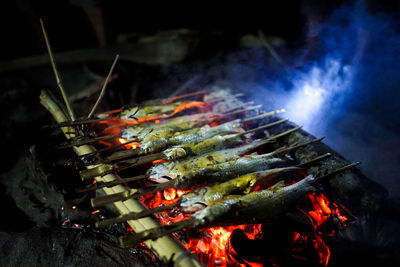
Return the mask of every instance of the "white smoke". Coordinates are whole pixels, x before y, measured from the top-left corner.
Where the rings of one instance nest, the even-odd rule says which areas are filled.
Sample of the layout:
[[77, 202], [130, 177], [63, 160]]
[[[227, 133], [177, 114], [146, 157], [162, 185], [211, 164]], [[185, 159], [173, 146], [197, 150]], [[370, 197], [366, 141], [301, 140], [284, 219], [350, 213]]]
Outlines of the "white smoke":
[[353, 77], [352, 67], [348, 65], [342, 65], [339, 60], [330, 58], [325, 61], [323, 66], [314, 65], [309, 71], [296, 75], [292, 82], [294, 87], [286, 105], [287, 115], [291, 120], [298, 124], [303, 126], [305, 130], [315, 133], [318, 133], [327, 126], [328, 121], [324, 119], [323, 115], [336, 113], [335, 109], [351, 89]]

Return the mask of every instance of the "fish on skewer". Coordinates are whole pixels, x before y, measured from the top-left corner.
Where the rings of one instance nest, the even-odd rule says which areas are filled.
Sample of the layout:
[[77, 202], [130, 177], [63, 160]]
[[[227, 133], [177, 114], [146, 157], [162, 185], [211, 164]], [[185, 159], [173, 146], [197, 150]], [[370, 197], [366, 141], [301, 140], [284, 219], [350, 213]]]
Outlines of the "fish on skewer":
[[[155, 161], [160, 159], [169, 161], [191, 156], [200, 155], [211, 151], [224, 149], [228, 147], [232, 147], [242, 143], [247, 134], [264, 129], [277, 125], [286, 121], [287, 120], [280, 120], [272, 123], [261, 126], [238, 134], [218, 135], [208, 139], [197, 142], [183, 144], [169, 148], [160, 153], [147, 155], [147, 156], [119, 161], [113, 164], [102, 164], [95, 168], [84, 170], [80, 172], [81, 178], [85, 180], [100, 176], [116, 171], [141, 165]], [[296, 130], [299, 130], [297, 126]]]
[[144, 241], [157, 238], [183, 229], [189, 227], [203, 228], [205, 227], [235, 225], [254, 223], [262, 223], [277, 218], [295, 206], [301, 198], [308, 194], [318, 191], [317, 185], [345, 170], [357, 166], [359, 162], [347, 165], [328, 174], [320, 177], [316, 177], [310, 175], [292, 185], [280, 187], [274, 187], [273, 190], [268, 189], [252, 192], [246, 195], [234, 197], [218, 202], [195, 213], [187, 220], [126, 236], [120, 238], [120, 244], [124, 247], [134, 247]]
[[161, 123], [145, 122], [145, 123], [129, 125], [123, 128], [119, 133], [111, 135], [92, 137], [91, 138], [85, 137], [79, 137], [68, 141], [64, 143], [59, 146], [61, 148], [66, 148], [74, 146], [78, 146], [99, 141], [100, 140], [106, 140], [118, 138], [123, 138], [127, 140], [133, 140], [133, 139], [138, 141], [143, 138], [152, 134], [166, 134], [174, 132], [182, 131], [196, 127], [202, 126], [210, 123], [217, 119], [221, 115], [210, 113], [202, 113], [198, 114], [188, 115], [176, 117], [166, 120]]
[[46, 127], [56, 128], [70, 126], [76, 126], [95, 123], [105, 121], [121, 120], [129, 123], [136, 124], [151, 121], [158, 119], [164, 119], [169, 118], [184, 110], [189, 109], [196, 108], [203, 109], [211, 103], [199, 101], [180, 101], [178, 102], [169, 103], [165, 105], [147, 106], [142, 107], [138, 106], [128, 108], [121, 111], [118, 115], [112, 116], [101, 116], [101, 118], [76, 120], [71, 122], [64, 122], [52, 125], [47, 125]]
[[[263, 145], [293, 132], [293, 130], [289, 130], [270, 137], [264, 140], [256, 140], [251, 143], [239, 147], [222, 150], [214, 151], [201, 155], [173, 161], [159, 163], [149, 169], [146, 175], [141, 175], [134, 177], [127, 178], [112, 182], [106, 183], [97, 183], [87, 186], [81, 187], [76, 189], [77, 192], [86, 192], [118, 184], [141, 180], [147, 178], [154, 182], [161, 183], [184, 176], [193, 168], [201, 168], [237, 159]], [[282, 154], [312, 143], [321, 141], [325, 138], [323, 137], [306, 142], [294, 144], [288, 147], [282, 147], [270, 153], [270, 156]]]
[[274, 180], [277, 177], [285, 173], [301, 170], [303, 166], [309, 165], [332, 155], [330, 153], [326, 153], [300, 165], [291, 167], [275, 168], [243, 175], [232, 179], [222, 183], [218, 183], [212, 186], [205, 187], [195, 190], [183, 195], [180, 199], [180, 206], [183, 211], [187, 213], [195, 212], [223, 199], [234, 193], [239, 194], [247, 194], [251, 192], [253, 188], [254, 188], [261, 183], [270, 182]]
[[127, 191], [91, 199], [91, 203], [93, 207], [99, 207], [118, 201], [123, 201], [132, 198], [137, 198], [152, 193], [173, 187], [177, 189], [186, 190], [193, 189], [201, 185], [205, 185], [228, 180], [234, 177], [248, 173], [270, 168], [270, 167], [286, 161], [280, 158], [257, 157], [254, 155], [250, 155], [245, 157], [215, 165], [195, 170], [189, 171], [186, 175], [167, 182], [136, 189], [132, 189]]
[[[218, 98], [210, 98], [204, 101], [187, 101], [183, 100], [179, 101], [157, 101], [153, 101], [133, 106], [129, 106], [119, 109], [102, 113], [97, 115], [98, 118], [92, 119], [87, 119], [87, 118], [75, 120], [70, 122], [64, 122], [52, 125], [47, 125], [46, 127], [56, 128], [68, 126], [76, 126], [95, 123], [96, 122], [116, 120], [121, 120], [133, 123], [140, 123], [148, 121], [153, 121], [157, 119], [164, 119], [169, 118], [179, 113], [184, 110], [196, 108], [203, 109], [209, 106], [222, 101], [226, 101], [228, 99]], [[238, 94], [235, 96], [239, 96], [242, 94]]]
[[[303, 166], [309, 165], [331, 156], [331, 153], [326, 153], [307, 162], [296, 166], [291, 167], [277, 168], [246, 174], [232, 179], [222, 183], [218, 183], [214, 185], [200, 188], [187, 193], [181, 196], [177, 202], [171, 205], [165, 206], [161, 206], [157, 208], [137, 213], [126, 214], [118, 217], [96, 222], [96, 227], [103, 227], [112, 223], [123, 222], [129, 220], [133, 220], [149, 216], [153, 214], [178, 207], [183, 213], [192, 213], [225, 199], [230, 197], [233, 193], [238, 194], [249, 194], [255, 187], [261, 183], [269, 182], [273, 181], [277, 177], [285, 173], [301, 170]], [[280, 187], [280, 184], [275, 185]]]
[[[284, 132], [268, 138], [264, 140], [259, 139], [243, 146], [216, 151], [213, 151], [200, 156], [192, 157], [176, 161], [168, 161], [157, 164], [148, 170], [148, 179], [154, 182], [161, 183], [178, 178], [185, 175], [189, 170], [202, 168], [233, 160], [238, 159], [244, 155], [249, 153], [257, 148], [266, 144], [278, 138], [290, 133], [292, 132]], [[283, 147], [269, 153], [268, 154], [271, 158], [280, 155], [307, 145], [312, 143], [322, 141], [324, 137], [305, 142], [294, 144], [288, 147]]]
[[134, 149], [116, 152], [102, 160], [102, 162], [110, 162], [126, 158], [140, 156], [162, 151], [169, 147], [187, 143], [199, 142], [217, 135], [232, 133], [239, 133], [244, 132], [242, 125], [253, 120], [263, 118], [273, 114], [269, 112], [264, 114], [242, 119], [238, 119], [231, 121], [229, 121], [214, 127], [207, 125], [200, 127], [174, 133], [170, 135], [165, 134], [155, 135], [147, 136], [143, 138], [141, 146]]
[[252, 189], [257, 181], [262, 179], [272, 179], [273, 177], [283, 173], [298, 170], [301, 168], [289, 167], [285, 168], [276, 168], [244, 175], [222, 183], [197, 189], [183, 195], [180, 198], [176, 203], [166, 206], [161, 206], [150, 210], [146, 210], [142, 212], [125, 214], [118, 217], [104, 220], [95, 223], [96, 228], [100, 228], [113, 223], [124, 222], [130, 220], [134, 220], [149, 216], [163, 211], [178, 208], [184, 213], [193, 213], [224, 199], [229, 198], [233, 192], [235, 197], [239, 194], [244, 194]]
[[[172, 116], [181, 111], [185, 109], [196, 107], [201, 109], [208, 105], [212, 105], [218, 102], [224, 101], [228, 100], [227, 99], [215, 97], [208, 97], [205, 94], [203, 101], [177, 101], [176, 102], [177, 98], [165, 100], [158, 103], [152, 101], [152, 105], [144, 104], [122, 110], [120, 117], [124, 119], [134, 119], [139, 121], [143, 120], [144, 121], [157, 119], [161, 119]], [[233, 100], [237, 97], [244, 95], [240, 93], [232, 96]]]
[[207, 90], [201, 90], [199, 91], [198, 91], [181, 95], [169, 98], [158, 98], [147, 100], [135, 105], [126, 105], [120, 108], [112, 110], [104, 111], [96, 114], [94, 115], [98, 118], [105, 118], [112, 114], [118, 114], [126, 110], [133, 108], [137, 106], [154, 106], [158, 105], [169, 104], [178, 100], [179, 100], [190, 97], [195, 96], [203, 95], [203, 100], [207, 102], [208, 101], [214, 99], [206, 97], [208, 92]]
[[[169, 98], [162, 99], [162, 98], [147, 100], [135, 105], [128, 105], [121, 108], [115, 110], [107, 111], [97, 114], [97, 117], [102, 118], [107, 118], [111, 114], [116, 114], [129, 113], [129, 111], [134, 111], [136, 108], [137, 110], [141, 108], [149, 110], [148, 106], [149, 107], [156, 107], [149, 109], [154, 110], [163, 105], [167, 105], [182, 99], [194, 96], [203, 95], [202, 101], [206, 103], [215, 103], [221, 101], [221, 97], [213, 96], [212, 92], [208, 94], [208, 90], [203, 90]], [[241, 93], [237, 93], [239, 94], [230, 95], [229, 100], [235, 99], [245, 95]], [[228, 100], [227, 98], [223, 101]], [[180, 102], [181, 104], [184, 102]]]
[[253, 154], [234, 160], [202, 168], [191, 170], [185, 173], [186, 174], [173, 180], [155, 185], [134, 189], [119, 193], [91, 199], [91, 203], [94, 208], [118, 201], [123, 201], [132, 198], [137, 198], [148, 194], [167, 189], [172, 187], [183, 190], [193, 189], [201, 185], [211, 184], [228, 180], [236, 176], [245, 175], [243, 174], [264, 170], [280, 164], [284, 164], [286, 161], [272, 153], [260, 155], [253, 155]]
[[210, 102], [196, 101], [177, 101], [179, 102], [174, 102], [162, 105], [146, 106], [142, 107], [138, 106], [131, 108], [125, 110], [120, 113], [120, 118], [126, 120], [134, 120], [138, 122], [143, 122], [151, 120], [162, 119], [170, 117], [186, 109], [193, 108], [199, 108], [201, 109], [206, 107]]
[[[142, 141], [145, 137], [147, 141], [158, 138], [169, 136], [176, 132], [188, 130], [196, 127], [200, 127], [208, 124], [216, 120], [228, 118], [228, 119], [237, 114], [243, 113], [246, 110], [240, 110], [238, 111], [218, 114], [216, 113], [202, 113], [198, 114], [181, 116], [161, 121], [159, 123], [147, 122], [125, 126], [122, 130], [116, 129], [120, 133], [110, 135], [91, 137], [79, 137], [71, 139], [58, 146], [58, 148], [65, 148], [97, 142], [103, 140], [108, 140], [118, 138], [122, 138], [128, 141], [137, 141], [144, 142]], [[263, 113], [252, 118], [257, 119], [278, 114], [284, 112], [286, 112], [282, 109]], [[251, 107], [246, 109], [247, 110], [251, 110]]]
[[271, 179], [276, 176], [285, 172], [294, 171], [300, 168], [289, 167], [285, 168], [278, 168], [247, 174], [220, 184], [209, 186], [194, 190], [181, 196], [179, 200], [175, 203], [167, 206], [161, 206], [150, 210], [146, 210], [142, 212], [136, 213], [125, 214], [118, 217], [100, 221], [95, 224], [98, 229], [112, 223], [124, 222], [128, 220], [134, 220], [152, 215], [166, 210], [170, 210], [175, 208], [179, 208], [185, 213], [192, 213], [199, 210], [227, 197], [232, 193], [244, 193], [254, 187], [255, 183], [262, 178], [265, 179]]

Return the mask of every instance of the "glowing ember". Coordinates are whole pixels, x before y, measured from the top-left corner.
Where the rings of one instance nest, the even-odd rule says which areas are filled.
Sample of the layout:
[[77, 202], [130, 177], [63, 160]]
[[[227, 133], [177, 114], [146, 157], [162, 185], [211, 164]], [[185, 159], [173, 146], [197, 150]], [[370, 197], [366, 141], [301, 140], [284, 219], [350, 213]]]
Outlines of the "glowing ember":
[[[261, 224], [251, 224], [249, 225], [244, 225], [220, 227], [214, 227], [203, 229], [186, 229], [173, 235], [191, 252], [197, 255], [203, 263], [209, 266], [263, 266], [258, 262], [253, 262], [258, 260], [262, 261], [260, 257], [250, 261], [241, 257], [235, 250], [231, 243], [232, 234], [234, 230], [240, 230], [250, 240], [264, 240]], [[308, 195], [301, 203], [305, 205], [301, 207], [302, 211], [312, 222], [315, 231], [308, 233], [289, 232], [287, 240], [288, 242], [288, 257], [298, 260], [307, 260], [303, 252], [307, 250], [315, 251], [318, 256], [319, 264], [327, 265], [329, 261], [331, 253], [329, 246], [325, 243], [325, 238], [334, 234], [332, 227], [329, 227], [329, 221], [334, 217], [345, 226], [349, 219], [341, 213], [343, 209], [337, 204], [331, 201], [324, 195], [315, 193]], [[129, 119], [116, 119], [100, 122], [100, 124], [105, 124], [106, 128], [102, 130], [102, 134], [118, 134], [125, 126], [151, 121], [155, 123], [161, 123], [163, 119], [169, 118], [184, 110], [195, 108], [203, 110], [209, 106], [206, 102], [191, 101], [182, 103], [171, 112], [149, 117], [139, 117], [135, 120]], [[176, 203], [180, 197], [189, 191], [181, 190], [174, 188], [164, 190], [141, 197], [141, 201], [150, 209], [162, 206], [167, 206]], [[190, 218], [190, 214], [185, 214], [176, 209], [161, 212], [155, 215], [164, 225], [168, 225], [185, 220]], [[121, 138], [116, 138], [115, 140], [109, 141], [100, 141], [105, 145], [113, 145], [117, 142], [124, 145], [124, 149], [134, 149], [141, 145], [135, 142], [127, 144], [128, 140]], [[279, 266], [279, 259], [271, 258], [269, 264], [273, 266]], [[161, 159], [152, 161], [153, 165], [166, 161]], [[295, 180], [286, 181], [286, 186], [296, 182]], [[210, 124], [211, 127], [219, 125], [216, 120]], [[262, 188], [258, 185], [252, 190], [256, 191]], [[134, 231], [129, 226], [126, 231]], [[100, 210], [96, 210], [91, 213], [96, 214]], [[264, 237], [268, 241], [268, 235]], [[305, 177], [306, 173], [301, 173]], [[210, 115], [211, 118], [216, 115]]]
[[[124, 146], [126, 150], [127, 149], [134, 149], [138, 147], [139, 145], [140, 147], [140, 143], [136, 142], [131, 142], [129, 143]], [[118, 138], [119, 143], [123, 144], [128, 142], [128, 140], [122, 138]]]
[[171, 188], [164, 190], [163, 195], [166, 200], [170, 200], [175, 199], [177, 194], [176, 193], [176, 189], [174, 188]]
[[[236, 260], [239, 256], [230, 243], [231, 236], [234, 230], [241, 229], [248, 239], [253, 240], [262, 238], [261, 224], [255, 224], [253, 225], [245, 225], [222, 227], [213, 227], [199, 230], [195, 236], [188, 230], [183, 231], [189, 239], [184, 238], [182, 242], [186, 249], [197, 255], [201, 261], [209, 266], [263, 266], [261, 263], [248, 261], [241, 258], [242, 264]], [[305, 248], [309, 247], [309, 241], [311, 241], [312, 247], [316, 252], [319, 258], [319, 264], [324, 265], [328, 264], [331, 254], [329, 246], [325, 243], [324, 236], [332, 235], [333, 231], [324, 234], [319, 230], [320, 226], [327, 222], [331, 216], [336, 216], [343, 223], [347, 222], [348, 218], [340, 213], [340, 208], [336, 203], [329, 201], [325, 195], [313, 193], [306, 196], [310, 201], [310, 206], [307, 213], [314, 222], [315, 232], [311, 234], [292, 233], [292, 238], [289, 249], [294, 253], [290, 256], [301, 261], [306, 260], [302, 253]], [[189, 192], [170, 188], [166, 190], [146, 196], [142, 200], [148, 208], [153, 208], [161, 205], [169, 205], [175, 203], [184, 194]], [[189, 218], [191, 216], [181, 213], [175, 215], [171, 215], [166, 211], [160, 213], [156, 216], [163, 224], [169, 225]], [[180, 240], [182, 240], [180, 234], [173, 234]], [[279, 262], [272, 264], [279, 267]], [[292, 181], [287, 184], [295, 183]]]
[[340, 211], [337, 205], [338, 204], [333, 203], [332, 204], [334, 208], [333, 210], [328, 206], [331, 204], [330, 201], [322, 194], [318, 194], [314, 193], [309, 195], [308, 196], [312, 203], [314, 210], [308, 212], [308, 213], [314, 220], [317, 224], [317, 226], [319, 226], [327, 221], [332, 214], [339, 218], [340, 222], [344, 225], [348, 220], [349, 219], [345, 216], [340, 214]]
[[151, 163], [154, 165], [161, 163], [166, 161], [163, 159], [158, 159], [160, 160], [156, 160]]
[[320, 236], [316, 235], [316, 239], [312, 241], [320, 259], [320, 263], [324, 265], [327, 265], [329, 261], [331, 253], [329, 248], [325, 243], [324, 241]]

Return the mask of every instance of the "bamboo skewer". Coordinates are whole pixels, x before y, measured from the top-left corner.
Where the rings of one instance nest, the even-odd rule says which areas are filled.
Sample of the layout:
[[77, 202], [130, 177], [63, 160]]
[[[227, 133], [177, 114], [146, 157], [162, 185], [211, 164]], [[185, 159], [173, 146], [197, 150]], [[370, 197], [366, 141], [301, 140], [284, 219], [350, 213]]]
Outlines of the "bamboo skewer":
[[48, 52], [52, 67], [56, 80], [58, 86], [60, 90], [68, 111], [70, 120], [73, 121], [75, 120], [75, 117], [71, 107], [61, 80], [52, 51], [48, 37], [46, 29], [44, 23], [42, 19], [40, 19], [40, 22], [45, 41]]
[[[165, 236], [154, 241], [150, 240], [145, 242], [148, 248], [151, 249], [158, 258], [165, 263], [169, 263], [173, 262], [175, 266], [186, 266], [193, 267], [202, 266], [196, 257], [192, 255], [180, 244], [175, 240], [167, 236]], [[46, 93], [42, 92], [40, 97], [42, 105], [50, 112], [58, 123], [60, 123], [68, 120], [67, 116], [62, 111]], [[114, 204], [121, 215], [136, 212], [141, 212], [146, 210], [146, 208], [141, 202], [131, 199], [124, 202], [119, 202]], [[157, 227], [161, 226], [159, 222], [151, 218], [143, 218], [139, 220], [129, 220], [128, 224], [137, 232], [145, 231]], [[106, 194], [113, 194], [127, 191], [127, 189], [120, 185], [118, 185], [111, 188], [103, 188]], [[75, 152], [80, 155], [94, 152], [93, 148], [87, 145], [84, 145], [79, 147], [74, 147]], [[94, 179], [98, 182], [112, 182], [119, 179], [114, 175], [110, 174], [103, 177], [97, 177]], [[76, 136], [74, 128], [68, 127], [61, 127], [62, 130], [68, 139]], [[92, 168], [95, 166], [88, 166], [88, 168]]]
[[104, 141], [113, 139], [121, 137], [121, 135], [119, 132], [118, 134], [112, 135], [100, 136], [92, 138], [90, 138], [80, 137], [69, 142], [65, 142], [57, 146], [58, 149], [62, 149], [69, 148], [76, 146], [80, 146], [83, 145], [100, 141]]
[[[179, 201], [175, 203], [167, 206], [161, 206], [145, 211], [138, 213], [128, 214], [121, 216], [113, 218], [103, 220], [95, 223], [95, 226], [98, 228], [104, 227], [109, 224], [122, 222], [133, 219], [137, 219], [145, 217], [164, 211], [174, 209], [175, 207], [179, 207], [181, 203]], [[299, 168], [295, 168], [290, 171], [296, 171], [307, 165], [311, 165], [317, 162], [326, 158], [330, 157], [331, 156], [330, 152], [325, 154], [321, 155], [314, 158], [309, 161], [305, 162], [305, 163], [294, 166]], [[315, 141], [320, 141], [320, 139], [316, 139]]]
[[87, 186], [80, 187], [75, 190], [77, 193], [81, 193], [88, 192], [94, 190], [100, 189], [106, 187], [111, 187], [117, 185], [140, 180], [147, 178], [148, 178], [148, 175], [139, 175], [133, 177], [125, 178], [109, 182], [98, 182], [94, 184]]
[[103, 97], [109, 80], [117, 62], [119, 58], [119, 55], [117, 54], [114, 60], [104, 83], [99, 96], [97, 100], [92, 109], [87, 117], [87, 119], [91, 119], [94, 113]]

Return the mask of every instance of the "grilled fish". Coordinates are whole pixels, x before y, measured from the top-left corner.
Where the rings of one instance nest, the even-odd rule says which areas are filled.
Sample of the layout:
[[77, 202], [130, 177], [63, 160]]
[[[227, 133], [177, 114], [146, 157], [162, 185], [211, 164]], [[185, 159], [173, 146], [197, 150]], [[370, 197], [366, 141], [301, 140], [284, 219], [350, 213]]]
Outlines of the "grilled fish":
[[[249, 193], [252, 188], [261, 180], [271, 180], [275, 177], [286, 172], [298, 170], [300, 168], [292, 167], [288, 167], [286, 168], [277, 168], [264, 171], [247, 174], [222, 183], [211, 186], [209, 186], [194, 190], [181, 196], [177, 203], [167, 206], [163, 206], [153, 209], [137, 213], [126, 214], [118, 217], [96, 222], [96, 227], [103, 227], [109, 224], [142, 218], [165, 210], [169, 210], [178, 207], [185, 213], [193, 213], [215, 203], [232, 197], [232, 193], [241, 194]], [[280, 184], [276, 185], [280, 187]], [[234, 194], [233, 197], [237, 197]]]
[[295, 206], [301, 198], [308, 194], [318, 190], [316, 184], [336, 174], [359, 164], [360, 163], [354, 163], [336, 170], [326, 176], [315, 178], [312, 174], [294, 184], [282, 187], [279, 186], [259, 191], [252, 192], [246, 195], [233, 197], [223, 201], [218, 202], [195, 213], [187, 220], [170, 225], [156, 228], [120, 238], [121, 245], [125, 247], [131, 247], [136, 246], [142, 242], [151, 239], [155, 239], [164, 235], [175, 232], [188, 227], [195, 227], [199, 228], [220, 226], [262, 223], [278, 217]]

